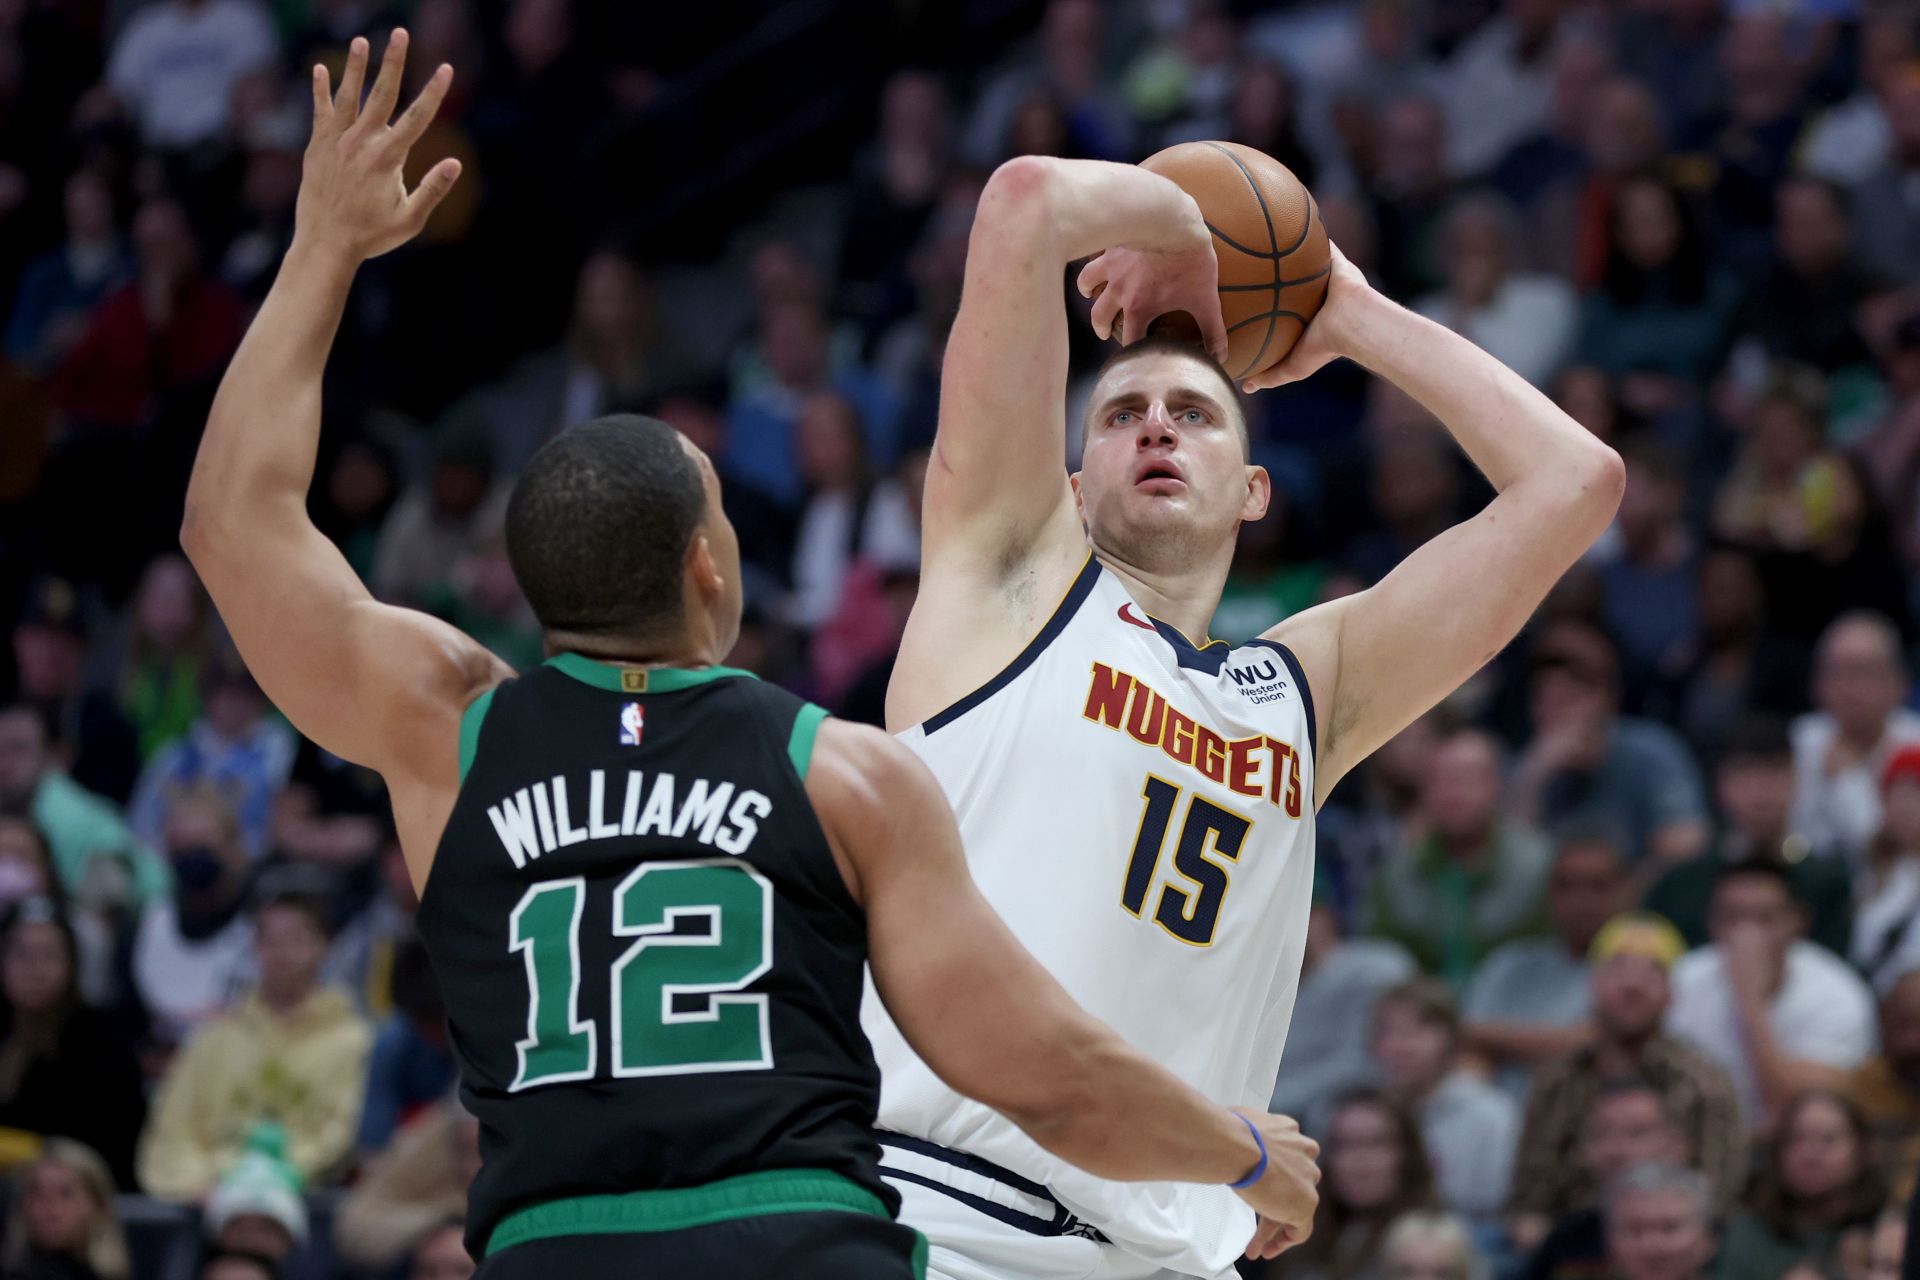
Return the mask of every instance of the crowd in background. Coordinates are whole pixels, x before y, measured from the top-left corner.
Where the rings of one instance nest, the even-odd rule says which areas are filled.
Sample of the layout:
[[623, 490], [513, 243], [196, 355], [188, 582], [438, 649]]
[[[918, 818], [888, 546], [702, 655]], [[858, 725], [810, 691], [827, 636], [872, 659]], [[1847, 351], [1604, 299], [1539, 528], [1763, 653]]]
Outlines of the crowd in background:
[[[964, 11], [997, 35], [877, 75], [854, 144], [816, 157], [802, 224], [743, 202], [696, 266], [635, 235], [629, 214], [664, 168], [606, 179], [579, 159], [628, 156], [607, 132], [670, 106], [697, 63], [628, 6], [539, 0], [0, 0], [0, 600], [12, 637], [0, 659], [0, 1165], [13, 1169], [0, 1245], [3, 1280], [463, 1278], [459, 1228], [478, 1130], [457, 1104], [436, 987], [411, 930], [414, 903], [378, 779], [301, 739], [251, 682], [173, 541], [187, 468], [215, 383], [288, 244], [310, 106], [305, 69], [406, 21], [413, 84], [444, 59], [460, 78], [412, 164], [459, 156], [466, 176], [417, 241], [363, 271], [331, 365], [313, 516], [380, 597], [442, 615], [522, 668], [544, 656], [502, 545], [503, 498], [529, 455], [568, 425], [611, 410], [655, 413], [716, 457], [747, 570], [747, 622], [733, 659], [851, 717], [875, 721], [917, 579], [919, 502], [974, 203], [991, 167], [1016, 153], [1131, 161], [1179, 140], [1227, 138], [1268, 151], [1311, 183], [1333, 238], [1380, 288], [1506, 360], [1628, 460], [1620, 517], [1506, 653], [1342, 784], [1324, 809], [1307, 965], [1275, 1101], [1323, 1141], [1326, 1181], [1315, 1235], [1264, 1273], [1299, 1280], [1890, 1280], [1898, 1271], [1920, 1137], [1920, 724], [1910, 677], [1920, 613], [1920, 8], [1899, 0], [1069, 0], [867, 5], [881, 29]], [[1348, 366], [1248, 402], [1254, 456], [1276, 477], [1275, 514], [1245, 530], [1213, 635], [1239, 641], [1312, 604], [1363, 588], [1485, 499], [1487, 489], [1420, 406]], [[1072, 416], [1102, 352], [1064, 286], [1074, 324]]]

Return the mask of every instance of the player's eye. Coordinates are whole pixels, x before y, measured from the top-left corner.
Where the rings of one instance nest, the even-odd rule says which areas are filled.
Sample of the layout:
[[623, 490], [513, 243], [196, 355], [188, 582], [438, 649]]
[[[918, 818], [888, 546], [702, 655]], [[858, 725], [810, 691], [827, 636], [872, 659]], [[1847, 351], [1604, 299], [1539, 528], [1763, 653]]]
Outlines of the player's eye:
[[1122, 410], [1115, 413], [1112, 420], [1115, 425], [1120, 426], [1129, 425], [1136, 415], [1132, 411]]
[[1183, 413], [1183, 419], [1189, 422], [1199, 423], [1206, 421], [1206, 416], [1203, 411], [1196, 408], [1190, 408]]

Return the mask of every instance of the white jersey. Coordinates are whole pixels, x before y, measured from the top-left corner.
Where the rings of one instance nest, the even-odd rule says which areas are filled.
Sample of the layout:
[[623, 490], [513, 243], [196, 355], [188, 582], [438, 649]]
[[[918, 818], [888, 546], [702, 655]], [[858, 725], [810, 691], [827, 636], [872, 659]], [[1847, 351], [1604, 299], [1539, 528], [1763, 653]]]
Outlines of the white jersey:
[[[1300, 976], [1312, 889], [1314, 717], [1307, 685], [1291, 652], [1269, 641], [1195, 647], [1174, 628], [1144, 615], [1118, 578], [1091, 556], [1053, 617], [999, 677], [899, 737], [931, 767], [956, 812], [972, 875], [1012, 931], [1080, 1004], [1193, 1086], [1221, 1103], [1264, 1108], [1274, 1086]], [[862, 1017], [883, 1074], [880, 1128], [998, 1165], [1041, 1187], [1077, 1219], [1144, 1261], [1192, 1275], [1227, 1275], [1253, 1233], [1252, 1211], [1225, 1187], [1111, 1182], [1092, 1177], [1047, 1153], [1002, 1116], [947, 1089], [905, 1043], [870, 988]], [[888, 1165], [912, 1168], [921, 1155], [887, 1150]]]

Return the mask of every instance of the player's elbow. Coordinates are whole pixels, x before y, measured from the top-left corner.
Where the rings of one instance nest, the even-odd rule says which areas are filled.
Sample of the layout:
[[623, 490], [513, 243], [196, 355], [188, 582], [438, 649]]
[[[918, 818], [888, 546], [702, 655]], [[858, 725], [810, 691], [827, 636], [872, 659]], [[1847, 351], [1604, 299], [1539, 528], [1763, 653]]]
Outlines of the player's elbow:
[[1041, 156], [1017, 156], [996, 167], [983, 189], [976, 209], [975, 224], [977, 231], [996, 234], [1031, 235], [1050, 231], [1055, 222], [1054, 212], [1058, 199], [1059, 174], [1055, 162]]
[[1124, 1091], [1116, 1086], [1113, 1072], [1127, 1069], [1115, 1056], [1105, 1036], [1074, 1033], [1070, 1041], [1059, 1045], [1046, 1070], [1023, 1074], [1011, 1073], [991, 1091], [1000, 1096], [987, 1101], [1044, 1148], [1088, 1171], [1111, 1179], [1137, 1176], [1123, 1163], [1114, 1163], [1114, 1135], [1120, 1131], [1120, 1118], [1109, 1112]]
[[1607, 522], [1611, 521], [1621, 502], [1625, 489], [1626, 471], [1624, 462], [1617, 450], [1595, 439], [1586, 450], [1578, 469], [1577, 480], [1583, 504], [1590, 507]]

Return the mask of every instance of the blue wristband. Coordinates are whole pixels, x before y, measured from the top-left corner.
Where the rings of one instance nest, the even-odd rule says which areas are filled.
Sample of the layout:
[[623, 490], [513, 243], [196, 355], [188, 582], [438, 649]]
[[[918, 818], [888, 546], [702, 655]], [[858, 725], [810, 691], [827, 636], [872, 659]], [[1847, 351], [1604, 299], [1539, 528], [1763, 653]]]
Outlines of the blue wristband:
[[1238, 1180], [1226, 1185], [1232, 1189], [1244, 1189], [1258, 1182], [1264, 1175], [1268, 1167], [1268, 1152], [1264, 1139], [1256, 1126], [1243, 1115], [1235, 1112], [1236, 1117], [1242, 1120], [1255, 1140], [1260, 1152], [1259, 1160], [1249, 1173]]

